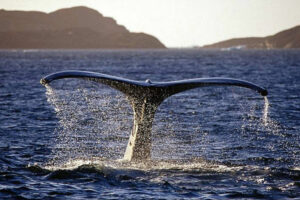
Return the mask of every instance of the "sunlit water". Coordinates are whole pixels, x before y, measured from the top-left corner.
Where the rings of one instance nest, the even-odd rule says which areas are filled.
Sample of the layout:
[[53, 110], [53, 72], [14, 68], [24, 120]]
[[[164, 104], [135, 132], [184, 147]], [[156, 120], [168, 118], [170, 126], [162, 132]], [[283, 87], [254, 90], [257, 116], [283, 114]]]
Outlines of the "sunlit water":
[[[300, 51], [237, 51], [233, 52], [186, 50], [166, 51], [4, 51], [0, 52], [0, 128], [1, 143], [0, 148], [0, 199], [84, 199], [88, 198], [111, 199], [160, 199], [232, 199], [251, 199], [255, 198], [278, 199], [298, 198], [300, 194], [300, 149], [299, 145], [300, 111], [299, 97], [300, 93]], [[86, 70], [104, 73], [137, 80], [167, 81], [200, 77], [229, 77], [247, 80], [265, 87], [269, 90], [268, 98], [263, 98], [257, 93], [246, 88], [228, 87], [214, 87], [193, 89], [167, 99], [158, 109], [153, 125], [152, 160], [141, 163], [129, 163], [122, 160], [133, 123], [133, 114], [129, 103], [123, 94], [106, 86], [82, 80], [69, 79], [55, 81], [45, 87], [39, 84], [39, 79], [48, 74], [67, 69]]]

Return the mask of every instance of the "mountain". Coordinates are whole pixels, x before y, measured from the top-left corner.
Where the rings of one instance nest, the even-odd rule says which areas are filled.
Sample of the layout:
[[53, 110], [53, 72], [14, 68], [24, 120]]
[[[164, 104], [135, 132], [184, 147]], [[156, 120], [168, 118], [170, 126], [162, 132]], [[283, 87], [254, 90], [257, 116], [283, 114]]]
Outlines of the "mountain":
[[64, 48], [68, 49], [105, 48], [166, 48], [156, 37], [143, 33], [137, 33], [129, 32], [124, 26], [118, 25], [114, 19], [107, 17], [105, 17], [97, 11], [86, 7], [81, 6], [71, 8], [61, 9], [47, 14], [47, 13], [32, 11], [12, 11], [0, 10], [0, 48], [5, 49], [20, 49], [29, 49], [39, 48], [44, 49]]
[[223, 48], [238, 47], [242, 47], [252, 49], [279, 49], [281, 48], [285, 49], [292, 48], [300, 48], [300, 26], [297, 26], [290, 29], [282, 31], [274, 35], [265, 37], [256, 37], [240, 38], [232, 39], [216, 43], [209, 45], [203, 46], [203, 48]]

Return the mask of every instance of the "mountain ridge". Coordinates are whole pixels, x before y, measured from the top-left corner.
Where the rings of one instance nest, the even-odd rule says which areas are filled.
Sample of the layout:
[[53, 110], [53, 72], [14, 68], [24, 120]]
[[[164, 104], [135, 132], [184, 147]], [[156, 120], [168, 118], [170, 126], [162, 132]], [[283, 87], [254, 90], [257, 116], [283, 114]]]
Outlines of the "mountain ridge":
[[64, 48], [68, 49], [72, 48], [76, 49], [87, 48], [112, 48], [166, 48], [157, 38], [145, 33], [136, 33], [128, 31], [124, 26], [120, 25], [112, 18], [103, 16], [102, 14], [95, 10], [84, 6], [80, 6], [76, 7], [59, 9], [53, 12], [47, 13], [36, 11], [12, 11], [0, 10], [0, 48], [5, 49], [39, 48], [43, 49], [54, 48]]
[[300, 25], [293, 27], [279, 32], [273, 35], [268, 36], [264, 37], [251, 37], [235, 38], [203, 46], [202, 48], [228, 48], [240, 46], [241, 47], [251, 49], [281, 49], [296, 48], [300, 48]]

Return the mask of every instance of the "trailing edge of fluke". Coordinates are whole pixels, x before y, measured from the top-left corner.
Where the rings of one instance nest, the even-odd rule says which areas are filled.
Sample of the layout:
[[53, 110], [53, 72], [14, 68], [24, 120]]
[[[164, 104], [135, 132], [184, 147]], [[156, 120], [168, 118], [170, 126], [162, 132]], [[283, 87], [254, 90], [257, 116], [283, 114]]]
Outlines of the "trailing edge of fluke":
[[151, 82], [150, 80], [142, 81], [137, 81], [109, 75], [98, 73], [83, 71], [63, 71], [61, 72], [54, 73], [42, 78], [40, 82], [44, 85], [58, 79], [71, 78], [78, 78], [105, 84], [124, 93], [130, 102], [134, 112], [134, 124], [124, 156], [124, 160], [133, 161], [138, 161], [149, 160], [151, 157], [151, 144], [152, 140], [151, 136], [152, 124], [155, 113], [158, 107], [165, 99], [174, 94], [195, 88], [213, 86], [236, 86], [248, 88], [256, 91], [263, 96], [267, 96], [267, 90], [253, 83], [247, 81], [228, 78], [200, 78], [167, 82]]

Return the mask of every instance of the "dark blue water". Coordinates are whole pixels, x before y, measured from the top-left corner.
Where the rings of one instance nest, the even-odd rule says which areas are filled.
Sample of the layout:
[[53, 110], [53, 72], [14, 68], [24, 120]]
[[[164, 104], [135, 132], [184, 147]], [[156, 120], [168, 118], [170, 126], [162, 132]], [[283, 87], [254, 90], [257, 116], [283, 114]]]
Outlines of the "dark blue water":
[[[25, 51], [0, 51], [0, 199], [194, 199], [300, 199], [300, 54], [300, 50], [276, 51], [206, 51], [200, 50], [110, 51]], [[203, 77], [229, 77], [247, 80], [267, 88], [269, 92], [267, 108], [264, 98], [252, 90], [234, 87], [200, 88], [178, 94], [166, 100], [158, 109], [153, 126], [152, 162], [131, 164], [119, 161], [123, 156], [132, 125], [132, 111], [124, 95], [105, 86], [81, 80], [60, 80], [50, 85], [47, 89], [38, 82], [46, 74], [69, 69], [92, 71], [138, 80], [167, 81]]]

